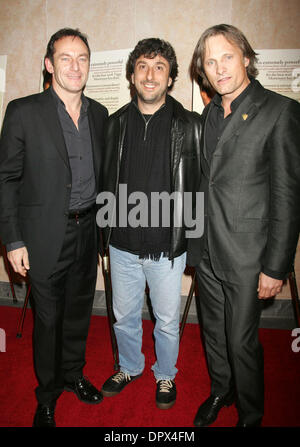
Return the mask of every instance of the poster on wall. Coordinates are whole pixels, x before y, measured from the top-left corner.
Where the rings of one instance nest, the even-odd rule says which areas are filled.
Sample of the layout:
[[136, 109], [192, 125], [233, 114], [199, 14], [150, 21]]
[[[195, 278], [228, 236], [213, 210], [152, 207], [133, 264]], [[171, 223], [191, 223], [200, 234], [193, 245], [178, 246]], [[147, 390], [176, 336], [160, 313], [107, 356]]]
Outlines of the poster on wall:
[[4, 99], [6, 80], [6, 72], [7, 56], [5, 55], [0, 55], [0, 129], [1, 127], [2, 122], [3, 106]]
[[[258, 60], [257, 67], [259, 71], [257, 78], [264, 87], [268, 89], [296, 100], [300, 103], [300, 49], [263, 49], [261, 50], [255, 50]], [[193, 82], [193, 110], [202, 113], [204, 106], [200, 94], [199, 87], [196, 82]]]
[[[85, 95], [103, 104], [108, 110], [110, 115], [131, 100], [129, 86], [129, 84], [126, 78], [126, 63], [131, 49], [123, 49], [119, 50], [96, 52], [92, 52], [91, 56], [89, 77], [84, 92]], [[42, 61], [41, 68], [40, 91], [43, 91], [44, 74], [43, 76], [44, 63]]]
[[95, 52], [91, 54], [91, 60], [89, 78], [85, 90], [85, 95], [103, 104], [108, 110], [110, 115], [131, 100], [129, 86], [129, 84], [126, 78], [126, 63], [131, 49], [125, 49], [121, 50]]
[[300, 103], [300, 49], [263, 49], [261, 50], [256, 50], [258, 61], [257, 67], [259, 71], [257, 78], [264, 87], [268, 89], [296, 100]]

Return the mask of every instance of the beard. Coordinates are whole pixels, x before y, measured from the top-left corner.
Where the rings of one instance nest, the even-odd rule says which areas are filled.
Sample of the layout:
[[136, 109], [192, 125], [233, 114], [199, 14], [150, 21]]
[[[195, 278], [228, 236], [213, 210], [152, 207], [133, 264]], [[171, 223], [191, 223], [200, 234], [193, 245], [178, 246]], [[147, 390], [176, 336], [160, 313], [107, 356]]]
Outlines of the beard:
[[[136, 86], [136, 92], [139, 99], [146, 104], [154, 104], [159, 102], [163, 99], [164, 99], [167, 93], [168, 89], [168, 86], [164, 89], [158, 90], [154, 92], [146, 92], [141, 88], [137, 88]], [[157, 85], [159, 84], [153, 83], [153, 85]]]

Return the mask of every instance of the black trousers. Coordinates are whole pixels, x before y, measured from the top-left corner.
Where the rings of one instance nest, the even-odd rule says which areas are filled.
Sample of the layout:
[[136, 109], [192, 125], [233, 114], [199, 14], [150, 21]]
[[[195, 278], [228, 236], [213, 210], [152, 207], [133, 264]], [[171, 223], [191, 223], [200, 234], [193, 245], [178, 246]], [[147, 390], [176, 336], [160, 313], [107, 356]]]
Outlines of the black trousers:
[[242, 422], [248, 424], [256, 423], [262, 419], [264, 411], [264, 376], [263, 351], [258, 336], [258, 332], [261, 310], [261, 303], [257, 296], [258, 275], [250, 275], [246, 278], [240, 278], [236, 281], [230, 282], [219, 279], [212, 269], [208, 253], [206, 252], [200, 264], [196, 269], [199, 288], [199, 296], [203, 333], [209, 372], [211, 379], [211, 395], [224, 395], [234, 389], [236, 393], [236, 401], [239, 417]]
[[85, 350], [95, 290], [97, 271], [97, 253], [95, 211], [92, 211], [79, 219], [69, 218], [62, 250], [53, 274], [49, 278], [43, 279], [30, 276], [34, 303], [35, 314], [34, 337], [34, 357], [38, 386], [36, 390], [36, 396], [39, 403], [46, 404], [54, 403], [63, 391], [64, 383], [71, 381], [82, 376], [85, 363]]

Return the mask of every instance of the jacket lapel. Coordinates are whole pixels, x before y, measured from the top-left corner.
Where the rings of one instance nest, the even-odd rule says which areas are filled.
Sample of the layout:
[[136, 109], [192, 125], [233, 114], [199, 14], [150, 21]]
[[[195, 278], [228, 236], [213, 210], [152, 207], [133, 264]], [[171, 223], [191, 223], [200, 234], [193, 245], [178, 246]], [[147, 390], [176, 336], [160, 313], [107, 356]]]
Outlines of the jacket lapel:
[[210, 104], [204, 111], [202, 117], [203, 115], [203, 130], [201, 136], [200, 145], [200, 149], [201, 147], [203, 155], [205, 159], [206, 161], [207, 159], [206, 138], [207, 122], [209, 115], [210, 112], [212, 107], [211, 106], [211, 102]]
[[185, 118], [183, 106], [179, 103], [172, 97], [170, 97], [173, 103], [173, 115], [171, 129], [171, 139], [170, 156], [171, 160], [170, 161], [172, 177], [172, 181], [176, 177], [176, 173], [181, 157], [182, 150], [183, 146], [184, 137], [185, 133], [184, 132], [183, 123], [186, 119]]
[[253, 88], [238, 107], [234, 113], [230, 121], [226, 127], [216, 147], [215, 154], [217, 154], [221, 149], [224, 144], [235, 135], [237, 135], [242, 132], [244, 128], [248, 125], [249, 121], [257, 114], [261, 106], [265, 100], [265, 90], [256, 79]]
[[234, 113], [230, 121], [223, 132], [217, 145], [215, 153], [221, 148], [223, 144], [235, 135], [242, 131], [243, 127], [246, 126], [250, 119], [258, 113], [258, 107], [252, 101], [249, 94], [249, 96], [247, 96]]
[[89, 103], [88, 112], [89, 127], [90, 129], [91, 140], [93, 156], [94, 167], [94, 171], [97, 185], [99, 184], [99, 178], [101, 155], [100, 146], [99, 148], [100, 143], [96, 130], [95, 121], [91, 103]]
[[53, 141], [58, 152], [65, 164], [70, 169], [69, 159], [66, 146], [56, 107], [54, 99], [53, 100], [51, 92], [49, 89], [41, 94], [40, 99], [40, 110], [41, 116], [45, 123], [47, 129], [49, 133], [49, 138]]

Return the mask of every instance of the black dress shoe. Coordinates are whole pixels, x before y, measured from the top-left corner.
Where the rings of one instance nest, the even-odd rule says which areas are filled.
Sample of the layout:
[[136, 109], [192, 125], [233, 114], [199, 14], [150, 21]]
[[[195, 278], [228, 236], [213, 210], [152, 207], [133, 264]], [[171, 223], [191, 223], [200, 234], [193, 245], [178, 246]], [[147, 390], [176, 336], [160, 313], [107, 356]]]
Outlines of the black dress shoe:
[[199, 408], [194, 421], [194, 426], [207, 426], [213, 423], [216, 419], [220, 410], [225, 406], [229, 406], [233, 404], [234, 400], [234, 396], [233, 393], [229, 393], [224, 396], [215, 396], [211, 395]]
[[33, 427], [56, 427], [56, 426], [54, 418], [55, 406], [53, 405], [49, 405], [38, 404], [38, 406], [35, 414], [33, 423]]
[[87, 378], [83, 377], [77, 379], [72, 383], [66, 383], [64, 387], [66, 391], [74, 392], [77, 396], [80, 401], [91, 404], [96, 404], [100, 403], [103, 399], [102, 393], [92, 385]]

